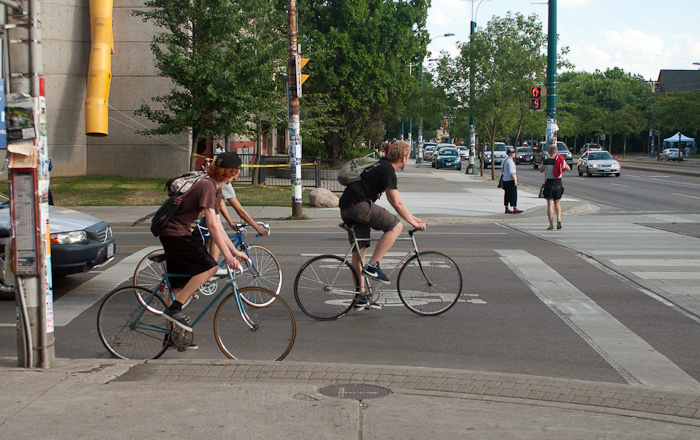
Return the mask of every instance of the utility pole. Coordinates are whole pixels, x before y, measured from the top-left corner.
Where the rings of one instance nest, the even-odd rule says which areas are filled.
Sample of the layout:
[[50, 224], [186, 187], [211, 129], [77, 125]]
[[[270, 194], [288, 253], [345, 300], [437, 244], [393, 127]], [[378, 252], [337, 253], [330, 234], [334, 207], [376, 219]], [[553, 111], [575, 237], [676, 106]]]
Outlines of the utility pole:
[[39, 0], [30, 0], [19, 5], [11, 1], [1, 1], [11, 9], [5, 29], [8, 33], [10, 67], [3, 66], [3, 76], [9, 71], [9, 84], [5, 110], [7, 125], [7, 143], [11, 206], [11, 250], [5, 250], [15, 279], [16, 298], [18, 305], [18, 364], [23, 367], [38, 368], [49, 368], [55, 358], [54, 341], [53, 300], [49, 234], [48, 201], [49, 179], [48, 167], [49, 161], [46, 127], [46, 106], [43, 87], [43, 65], [41, 43], [42, 37], [41, 10]]
[[[476, 174], [475, 159], [476, 132], [475, 127], [475, 119], [473, 115], [473, 106], [475, 89], [474, 85], [475, 77], [473, 62], [470, 56], [470, 69], [469, 73], [470, 91], [470, 103], [469, 101], [470, 113], [469, 121], [470, 137], [469, 162], [466, 170], [466, 174]], [[470, 45], [471, 43], [471, 39], [476, 29], [476, 23], [473, 16], [470, 26]], [[473, 1], [472, 3], [472, 9], [473, 7]], [[482, 173], [483, 175], [483, 168]]]
[[298, 53], [297, 32], [296, 0], [288, 0], [289, 57], [287, 68], [288, 79], [289, 115], [289, 152], [291, 175], [291, 183], [293, 187], [292, 204], [292, 216], [298, 218], [302, 217], [302, 174], [301, 170], [302, 144], [300, 129], [300, 121], [299, 98], [301, 94], [301, 61]]
[[557, 0], [549, 0], [548, 5], [548, 53], [547, 76], [547, 114], [546, 137], [548, 147], [557, 145], [557, 136], [558, 126], [556, 122], [557, 104]]

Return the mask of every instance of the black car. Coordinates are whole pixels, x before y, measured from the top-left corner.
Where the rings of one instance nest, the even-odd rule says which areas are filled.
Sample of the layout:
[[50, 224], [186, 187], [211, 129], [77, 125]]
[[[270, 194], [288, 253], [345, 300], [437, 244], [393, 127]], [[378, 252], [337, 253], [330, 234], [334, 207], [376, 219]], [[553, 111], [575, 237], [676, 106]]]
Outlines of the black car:
[[530, 163], [532, 159], [532, 149], [529, 147], [518, 147], [515, 152], [515, 164], [524, 163]]
[[[534, 169], [538, 169], [542, 162], [548, 155], [548, 148], [545, 142], [540, 142], [539, 145], [533, 148], [532, 163]], [[564, 142], [557, 141], [558, 154], [564, 156], [566, 163], [573, 168], [573, 155]]]

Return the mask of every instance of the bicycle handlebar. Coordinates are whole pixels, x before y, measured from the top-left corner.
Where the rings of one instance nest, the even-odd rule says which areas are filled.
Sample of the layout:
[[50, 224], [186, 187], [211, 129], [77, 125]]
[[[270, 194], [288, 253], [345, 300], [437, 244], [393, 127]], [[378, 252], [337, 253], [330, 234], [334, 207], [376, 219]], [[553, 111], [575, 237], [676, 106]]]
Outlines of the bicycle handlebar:
[[[416, 228], [409, 230], [408, 232], [409, 236], [413, 236], [415, 232], [424, 231], [424, 229]], [[427, 227], [427, 224], [426, 225]]]

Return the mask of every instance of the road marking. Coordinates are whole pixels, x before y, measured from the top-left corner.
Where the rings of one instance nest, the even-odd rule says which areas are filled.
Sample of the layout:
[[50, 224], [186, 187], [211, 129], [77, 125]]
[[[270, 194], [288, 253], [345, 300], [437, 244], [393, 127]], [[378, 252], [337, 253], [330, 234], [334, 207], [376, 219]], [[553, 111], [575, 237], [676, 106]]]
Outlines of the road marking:
[[608, 261], [617, 266], [637, 266], [660, 267], [676, 267], [680, 268], [685, 267], [692, 267], [694, 268], [700, 265], [700, 259], [652, 259], [646, 258], [648, 259], [612, 259]]
[[612, 185], [624, 187], [629, 187], [629, 185], [616, 183], [610, 183], [610, 185]]
[[55, 326], [59, 327], [67, 325], [74, 319], [104, 297], [104, 295], [127, 280], [132, 278], [136, 265], [145, 255], [162, 247], [153, 246], [142, 249], [110, 267], [90, 280], [82, 284], [56, 301], [53, 306], [54, 310]]
[[606, 360], [629, 383], [661, 388], [677, 392], [700, 391], [699, 383], [599, 306], [540, 259], [522, 250], [499, 251], [504, 262], [538, 297], [546, 305]]
[[700, 200], [700, 197], [693, 196], [687, 195], [676, 193], [672, 193], [672, 195], [674, 195], [689, 198], [696, 199]]
[[636, 276], [642, 279], [653, 280], [700, 280], [700, 273], [682, 272], [631, 272]]

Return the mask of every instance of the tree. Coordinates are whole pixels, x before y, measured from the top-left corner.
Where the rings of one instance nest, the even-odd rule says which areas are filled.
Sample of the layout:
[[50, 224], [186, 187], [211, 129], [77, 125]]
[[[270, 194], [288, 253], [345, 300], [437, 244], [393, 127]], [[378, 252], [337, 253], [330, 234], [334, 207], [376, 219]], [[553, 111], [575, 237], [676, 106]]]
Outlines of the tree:
[[311, 77], [305, 86], [310, 94], [326, 96], [329, 102], [324, 130], [313, 133], [306, 132], [305, 136], [315, 136], [316, 140], [323, 143], [329, 157], [341, 157], [346, 151], [366, 138], [368, 131], [374, 131], [376, 122], [399, 117], [404, 98], [410, 91], [410, 85], [416, 82], [409, 76], [409, 64], [421, 59], [425, 53], [426, 40], [425, 23], [429, 0], [391, 1], [385, 0], [310, 0], [298, 4], [299, 38], [305, 51], [313, 62]]
[[[441, 82], [459, 105], [461, 114], [472, 114], [480, 121], [493, 149], [493, 143], [497, 138], [514, 135], [513, 128], [522, 126], [525, 115], [529, 108], [528, 97], [528, 89], [538, 82], [543, 82], [547, 60], [546, 55], [546, 46], [547, 38], [536, 15], [525, 18], [521, 13], [512, 14], [508, 13], [504, 18], [494, 17], [489, 21], [485, 29], [479, 29], [472, 35], [469, 43], [461, 44], [461, 55], [440, 65], [447, 67], [440, 69]], [[469, 72], [473, 65], [474, 80], [472, 97], [469, 82]], [[492, 178], [496, 177], [492, 168]]]
[[156, 123], [157, 127], [141, 131], [153, 135], [190, 133], [192, 137], [192, 154], [189, 169], [194, 169], [196, 158], [194, 154], [200, 138], [206, 136], [226, 136], [231, 133], [245, 134], [250, 132], [249, 118], [258, 119], [270, 111], [270, 101], [280, 101], [274, 85], [276, 79], [281, 85], [281, 77], [277, 73], [285, 64], [284, 48], [285, 42], [280, 33], [284, 22], [283, 17], [272, 8], [270, 3], [257, 0], [192, 0], [185, 2], [173, 0], [147, 0], [145, 10], [135, 10], [134, 14], [162, 29], [161, 33], [154, 36], [151, 47], [159, 73], [172, 80], [174, 88], [166, 94], [152, 98], [162, 108], [152, 108], [145, 103], [136, 113]]

